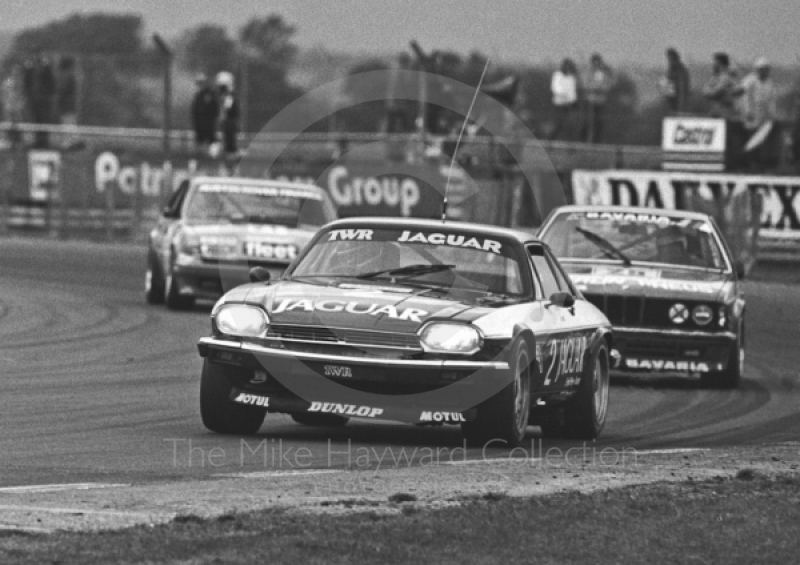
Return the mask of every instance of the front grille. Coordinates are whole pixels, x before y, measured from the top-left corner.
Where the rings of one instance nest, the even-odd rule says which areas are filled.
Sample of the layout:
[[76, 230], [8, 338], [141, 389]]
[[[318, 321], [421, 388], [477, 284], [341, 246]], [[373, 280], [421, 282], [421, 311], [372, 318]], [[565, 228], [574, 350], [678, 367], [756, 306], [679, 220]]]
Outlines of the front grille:
[[338, 328], [330, 328], [323, 326], [282, 325], [271, 325], [267, 337], [285, 340], [305, 341], [309, 342], [343, 344], [358, 346], [367, 346], [420, 350], [419, 338], [413, 334], [404, 334], [378, 331]]
[[611, 296], [597, 295], [586, 295], [587, 299], [605, 314], [613, 325], [638, 326], [642, 326], [645, 306], [645, 299], [641, 297], [609, 295]]
[[[585, 298], [603, 312], [613, 325], [632, 327], [643, 327], [661, 329], [685, 329], [694, 331], [705, 330], [710, 331], [719, 330], [717, 309], [714, 304], [709, 302], [691, 301], [677, 299], [647, 298], [636, 296], [585, 294]], [[684, 304], [691, 312], [697, 306], [703, 304], [711, 307], [713, 313], [711, 321], [703, 326], [696, 324], [691, 316], [682, 324], [674, 324], [669, 317], [669, 310], [677, 302]]]

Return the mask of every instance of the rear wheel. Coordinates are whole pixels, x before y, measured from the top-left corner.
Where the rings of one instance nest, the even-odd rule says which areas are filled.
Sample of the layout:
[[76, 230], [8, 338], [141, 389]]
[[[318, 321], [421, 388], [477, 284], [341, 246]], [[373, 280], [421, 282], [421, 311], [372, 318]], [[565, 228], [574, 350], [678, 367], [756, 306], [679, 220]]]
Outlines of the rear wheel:
[[475, 419], [461, 424], [462, 434], [471, 445], [483, 445], [492, 440], [499, 439], [514, 447], [522, 445], [524, 439], [530, 411], [531, 391], [531, 358], [526, 343], [521, 340], [515, 346], [512, 365], [514, 378], [512, 382], [498, 394], [480, 404], [477, 408]]
[[606, 344], [603, 340], [587, 364], [576, 394], [562, 406], [551, 407], [542, 417], [540, 424], [544, 437], [592, 440], [599, 436], [604, 426], [607, 416], [609, 396], [609, 372], [608, 349]]
[[343, 427], [348, 423], [349, 418], [331, 414], [292, 413], [291, 418], [297, 423], [309, 426], [322, 427]]
[[734, 389], [739, 386], [744, 369], [745, 358], [744, 329], [744, 324], [742, 323], [739, 328], [736, 341], [734, 345], [730, 347], [726, 366], [725, 370], [708, 373], [703, 376], [703, 383], [710, 387], [722, 389]]
[[164, 284], [164, 278], [155, 255], [152, 252], [148, 254], [147, 269], [145, 276], [145, 297], [148, 304], [160, 304], [164, 302], [165, 295]]
[[232, 383], [237, 374], [235, 369], [211, 363], [205, 359], [201, 376], [200, 399], [201, 418], [205, 427], [210, 430], [218, 433], [250, 435], [256, 433], [262, 424], [266, 413], [266, 408], [237, 404], [229, 399], [233, 387]]

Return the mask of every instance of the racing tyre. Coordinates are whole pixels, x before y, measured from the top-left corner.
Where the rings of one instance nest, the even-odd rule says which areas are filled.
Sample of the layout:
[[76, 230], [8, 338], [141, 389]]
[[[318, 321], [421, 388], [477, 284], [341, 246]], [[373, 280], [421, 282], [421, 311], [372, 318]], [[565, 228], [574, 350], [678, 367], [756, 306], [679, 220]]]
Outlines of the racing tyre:
[[184, 310], [191, 309], [194, 304], [194, 298], [192, 297], [183, 296], [179, 294], [178, 285], [171, 271], [165, 276], [164, 290], [166, 307], [172, 310]]
[[343, 427], [348, 423], [349, 418], [344, 417], [332, 414], [295, 413], [294, 413], [290, 417], [297, 423], [309, 426], [322, 427]]
[[527, 344], [521, 339], [515, 346], [512, 363], [514, 379], [506, 388], [478, 406], [474, 420], [461, 424], [462, 434], [469, 444], [479, 446], [493, 440], [504, 440], [508, 446], [515, 447], [522, 445], [524, 440], [530, 411], [532, 378], [532, 362]]
[[229, 398], [232, 388], [232, 378], [236, 373], [236, 369], [210, 363], [205, 359], [201, 376], [200, 397], [200, 407], [202, 422], [207, 429], [219, 433], [248, 435], [256, 433], [262, 424], [267, 410], [261, 407], [243, 405], [232, 402]]
[[160, 304], [164, 302], [165, 294], [164, 286], [165, 282], [159, 265], [154, 255], [151, 252], [148, 256], [147, 269], [145, 276], [145, 297], [148, 304]]
[[744, 327], [741, 323], [737, 337], [736, 345], [730, 348], [726, 368], [724, 371], [712, 372], [703, 376], [703, 383], [707, 386], [719, 389], [734, 389], [739, 386], [744, 369], [745, 358]]
[[564, 438], [588, 440], [594, 440], [600, 435], [607, 417], [610, 381], [608, 347], [603, 339], [587, 363], [576, 394], [562, 406], [553, 407], [543, 414], [540, 423], [543, 435], [549, 438]]

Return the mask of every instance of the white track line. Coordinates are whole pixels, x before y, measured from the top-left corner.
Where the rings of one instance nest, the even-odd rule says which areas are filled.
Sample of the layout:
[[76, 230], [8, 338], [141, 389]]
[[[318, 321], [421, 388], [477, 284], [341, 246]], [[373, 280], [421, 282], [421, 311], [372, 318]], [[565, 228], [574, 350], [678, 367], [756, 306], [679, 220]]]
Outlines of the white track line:
[[0, 511], [35, 512], [42, 512], [58, 514], [93, 515], [130, 516], [136, 516], [149, 517], [152, 513], [142, 512], [119, 511], [107, 510], [97, 510], [81, 508], [66, 508], [22, 505], [0, 505]]
[[128, 487], [132, 485], [128, 484], [92, 483], [76, 483], [72, 484], [58, 484], [36, 485], [28, 485], [12, 487], [6, 487], [0, 488], [0, 493], [12, 494], [19, 493], [37, 493], [54, 492], [70, 490], [86, 490], [104, 488], [111, 488]]
[[667, 449], [641, 450], [635, 450], [633, 454], [637, 455], [664, 454], [675, 454], [710, 451], [711, 450], [707, 448], [669, 448]]
[[330, 469], [312, 469], [308, 470], [282, 471], [267, 471], [243, 473], [214, 474], [213, 477], [232, 478], [258, 479], [261, 478], [287, 477], [320, 474], [339, 473], [345, 471]]

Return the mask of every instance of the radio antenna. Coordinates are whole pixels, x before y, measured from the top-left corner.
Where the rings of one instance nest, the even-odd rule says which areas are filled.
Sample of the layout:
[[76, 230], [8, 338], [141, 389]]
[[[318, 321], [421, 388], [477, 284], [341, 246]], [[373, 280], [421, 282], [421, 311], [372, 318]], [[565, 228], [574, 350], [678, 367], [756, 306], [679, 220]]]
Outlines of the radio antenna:
[[456, 143], [451, 160], [446, 181], [446, 185], [442, 209], [442, 222], [444, 223], [447, 219], [448, 197], [450, 182], [454, 165], [463, 135], [465, 130], [487, 71], [490, 62], [487, 57], [481, 76], [477, 85], [466, 116], [462, 124]]

